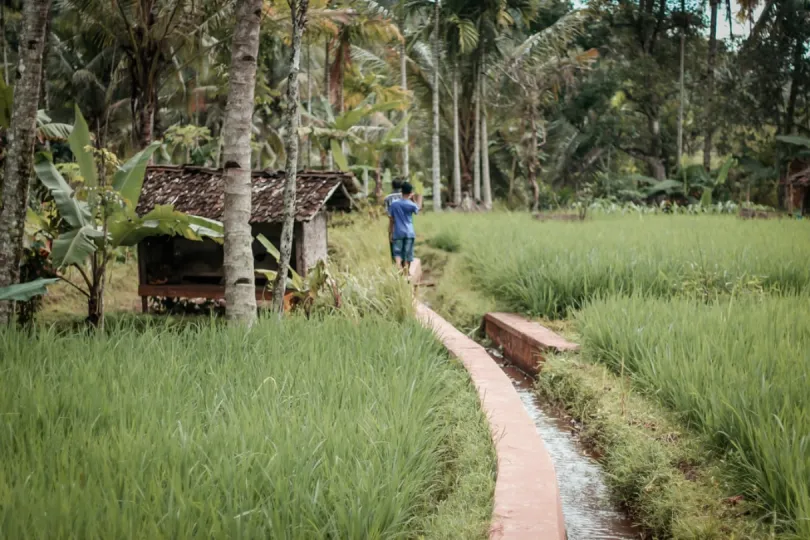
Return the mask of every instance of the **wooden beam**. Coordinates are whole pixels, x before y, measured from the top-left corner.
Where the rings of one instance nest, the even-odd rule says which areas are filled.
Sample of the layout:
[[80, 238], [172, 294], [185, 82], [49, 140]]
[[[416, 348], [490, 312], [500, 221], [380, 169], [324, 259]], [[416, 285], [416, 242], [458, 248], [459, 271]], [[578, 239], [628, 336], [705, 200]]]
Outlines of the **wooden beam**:
[[[196, 285], [186, 284], [184, 285], [140, 285], [138, 289], [139, 296], [144, 297], [192, 298], [203, 298], [211, 300], [215, 300], [224, 299], [224, 295], [225, 291], [223, 286], [215, 285]], [[268, 289], [261, 287], [256, 287], [256, 297], [257, 301], [269, 302], [272, 298], [272, 292]]]

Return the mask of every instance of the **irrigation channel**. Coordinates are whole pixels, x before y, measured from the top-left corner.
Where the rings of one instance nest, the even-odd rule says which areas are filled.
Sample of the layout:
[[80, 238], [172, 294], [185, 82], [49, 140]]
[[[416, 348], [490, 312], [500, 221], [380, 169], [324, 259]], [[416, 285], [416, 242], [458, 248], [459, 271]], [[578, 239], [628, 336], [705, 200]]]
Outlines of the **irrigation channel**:
[[559, 487], [568, 540], [607, 540], [639, 538], [639, 530], [633, 527], [630, 521], [612, 502], [603, 478], [604, 473], [600, 465], [581, 443], [571, 433], [571, 427], [569, 423], [542, 406], [534, 390], [532, 378], [507, 361], [499, 350], [486, 349], [512, 382], [526, 410], [534, 422], [554, 465]]

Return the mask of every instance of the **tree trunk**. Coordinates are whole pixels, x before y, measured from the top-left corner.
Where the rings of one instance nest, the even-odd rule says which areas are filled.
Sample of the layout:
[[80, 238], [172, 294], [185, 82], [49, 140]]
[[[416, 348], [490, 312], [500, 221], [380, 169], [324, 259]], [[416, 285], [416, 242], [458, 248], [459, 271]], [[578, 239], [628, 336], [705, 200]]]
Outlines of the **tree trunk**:
[[297, 112], [299, 99], [298, 78], [300, 67], [301, 41], [306, 22], [309, 0], [290, 0], [292, 28], [292, 48], [284, 114], [286, 157], [286, 176], [284, 192], [284, 219], [279, 250], [280, 256], [277, 275], [273, 285], [273, 308], [279, 315], [283, 314], [287, 277], [289, 271], [294, 231], [296, 199], [296, 176], [298, 164]]
[[[330, 68], [330, 40], [328, 35], [325, 40], [324, 65], [324, 90], [326, 102], [327, 104], [331, 104], [331, 91]], [[331, 150], [328, 144], [327, 145], [325, 151], [327, 159], [327, 170], [333, 170], [334, 168], [333, 158]]]
[[456, 64], [453, 73], [453, 169], [453, 200], [456, 207], [460, 206], [462, 201], [461, 184], [461, 168], [460, 129], [458, 96], [459, 92], [458, 77], [459, 66]]
[[473, 165], [473, 196], [477, 205], [481, 199], [481, 135], [480, 131], [481, 123], [480, 83], [480, 72], [478, 67], [476, 67], [474, 85], [474, 142]]
[[440, 47], [441, 43], [440, 34], [440, 0], [435, 0], [434, 15], [433, 58], [434, 63], [433, 82], [433, 122], [432, 153], [433, 207], [436, 212], [441, 211], [441, 192], [440, 143], [440, 90], [439, 86], [440, 80]]
[[480, 79], [481, 123], [481, 148], [482, 185], [484, 207], [487, 211], [492, 209], [492, 196], [490, 170], [488, 134], [486, 100], [486, 83], [485, 76], [482, 68], [482, 73]]
[[[311, 39], [307, 44], [307, 109], [308, 115], [307, 126], [312, 127], [312, 75], [311, 52]], [[307, 135], [307, 168], [311, 169], [312, 145], [312, 135], [311, 133]]]
[[803, 58], [804, 54], [804, 46], [801, 37], [797, 37], [794, 47], [793, 66], [791, 80], [791, 84], [788, 102], [785, 113], [783, 132], [786, 134], [790, 134], [794, 132], [794, 121], [797, 99], [801, 83]]
[[383, 187], [382, 164], [382, 160], [379, 156], [376, 162], [375, 177], [375, 202], [380, 203], [383, 199]]
[[[680, 56], [679, 79], [679, 105], [677, 127], [677, 169], [680, 170], [682, 166], [683, 144], [683, 127], [685, 99], [684, 78], [685, 54], [685, 32], [682, 27], [680, 35]], [[682, 10], [685, 14], [685, 10], [682, 6]]]
[[[51, 4], [50, 0], [28, 1], [23, 4], [21, 45], [19, 53], [14, 99], [10, 127], [8, 131], [8, 147], [6, 156], [2, 191], [0, 198], [0, 288], [18, 282], [22, 252], [22, 245], [30, 179], [33, 169], [33, 153], [36, 136], [36, 117], [41, 81], [46, 32]], [[10, 302], [0, 302], [0, 324], [11, 321], [13, 317], [12, 306]]]
[[139, 104], [137, 112], [137, 128], [138, 140], [137, 138], [138, 149], [146, 148], [152, 141], [154, 137], [155, 116], [156, 104], [150, 95], [151, 91], [145, 91], [139, 100]]
[[224, 204], [224, 262], [226, 313], [228, 320], [251, 326], [257, 318], [255, 290], [254, 259], [252, 249], [253, 238], [250, 224], [252, 188], [251, 179], [251, 126], [253, 113], [262, 0], [244, 0], [237, 6], [236, 21], [232, 43], [232, 56], [230, 72], [230, 85], [223, 128], [225, 197]]
[[328, 35], [325, 40], [324, 63], [324, 91], [327, 102], [331, 104], [331, 93], [330, 60], [330, 39]]
[[528, 179], [532, 190], [533, 196], [532, 212], [536, 212], [539, 207], [539, 185], [537, 179], [537, 158], [538, 130], [537, 123], [534, 114], [534, 110], [532, 107], [530, 121], [531, 131], [530, 146], [528, 154]]
[[9, 80], [6, 36], [5, 31], [5, 1], [0, 0], [0, 44], [2, 47], [2, 57], [4, 82], [8, 85], [13, 84]]
[[[407, 62], [405, 37], [405, 22], [404, 5], [401, 6], [402, 12], [400, 15], [399, 25], [400, 31], [403, 37], [399, 52], [400, 60], [400, 85], [403, 91], [407, 91], [408, 86], [407, 75]], [[405, 142], [402, 151], [402, 175], [404, 180], [409, 181], [410, 177], [409, 156], [409, 124], [406, 120], [403, 130], [403, 138]], [[407, 116], [408, 111], [403, 111], [403, 116]]]
[[[89, 289], [88, 304], [88, 313], [86, 323], [87, 324], [93, 327], [98, 327], [101, 318], [102, 309], [101, 290], [98, 282], [94, 282]], [[96, 272], [95, 268], [92, 270], [94, 275]], [[95, 267], [95, 260], [93, 266]]]
[[710, 0], [711, 10], [710, 33], [707, 66], [707, 76], [706, 87], [707, 93], [705, 117], [705, 130], [703, 154], [703, 165], [705, 170], [709, 171], [711, 167], [711, 163], [712, 141], [714, 129], [713, 107], [717, 44], [716, 32], [717, 33], [718, 0]]

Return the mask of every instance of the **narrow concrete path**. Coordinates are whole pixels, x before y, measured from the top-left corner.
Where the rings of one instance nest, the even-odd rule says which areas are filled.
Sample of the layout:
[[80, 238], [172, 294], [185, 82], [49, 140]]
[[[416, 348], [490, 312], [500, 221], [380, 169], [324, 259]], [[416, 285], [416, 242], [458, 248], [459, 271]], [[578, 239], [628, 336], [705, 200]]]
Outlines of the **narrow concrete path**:
[[417, 316], [423, 324], [433, 330], [452, 354], [461, 361], [469, 373], [476, 388], [488, 421], [497, 456], [497, 469], [492, 526], [490, 533], [491, 539], [526, 540], [566, 540], [565, 526], [556, 475], [551, 458], [546, 450], [533, 422], [509, 379], [484, 348], [466, 336], [426, 306], [417, 303]]

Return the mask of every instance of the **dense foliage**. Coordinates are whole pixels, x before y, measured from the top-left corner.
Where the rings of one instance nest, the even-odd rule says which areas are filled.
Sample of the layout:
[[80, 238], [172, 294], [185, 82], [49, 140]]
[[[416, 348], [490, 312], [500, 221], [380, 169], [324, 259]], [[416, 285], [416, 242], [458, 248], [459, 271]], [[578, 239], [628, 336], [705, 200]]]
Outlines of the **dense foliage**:
[[[493, 192], [524, 203], [535, 180], [566, 195], [598, 184], [604, 196], [640, 201], [637, 177], [684, 182], [682, 171], [693, 162], [717, 170], [728, 155], [739, 158], [721, 198], [750, 198], [774, 207], [778, 202], [776, 183], [797, 147], [777, 141], [777, 135], [810, 135], [810, 60], [806, 48], [810, 31], [807, 0], [727, 3], [672, 0], [631, 2], [599, 0], [577, 5], [560, 0], [489, 2], [447, 0], [441, 3], [439, 36], [435, 36], [431, 1], [311, 1], [302, 59], [305, 76], [300, 79], [304, 150], [300, 160], [308, 166], [334, 166], [332, 141], [338, 140], [347, 165], [360, 172], [403, 171], [402, 144], [410, 146], [411, 177], [427, 179], [432, 150], [425, 135], [431, 131], [432, 72], [440, 70], [441, 170], [448, 201], [453, 191], [454, 89], [457, 81], [459, 161], [463, 190], [478, 193], [472, 184], [491, 173]], [[233, 5], [230, 0], [132, 0], [115, 9], [103, 1], [75, 0], [56, 3], [51, 21], [41, 107], [55, 122], [70, 122], [75, 104], [85, 112], [98, 144], [126, 157], [157, 138], [165, 141], [158, 158], [165, 162], [217, 165], [220, 160]], [[290, 13], [285, 2], [266, 1], [264, 8], [253, 130], [254, 166], [283, 167], [281, 115], [288, 64]], [[20, 2], [3, 0], [2, 78], [12, 82], [19, 44]], [[336, 117], [359, 106], [364, 101], [398, 104], [363, 115], [344, 129], [335, 125]], [[0, 130], [8, 121], [9, 94], [0, 87]], [[407, 110], [411, 128], [406, 142], [401, 129], [388, 136]], [[429, 42], [438, 37], [441, 43], [440, 65], [435, 66]], [[701, 189], [685, 189], [676, 196], [700, 198]], [[56, 142], [53, 155], [66, 157], [67, 150]], [[400, 44], [408, 60], [400, 65]]]

